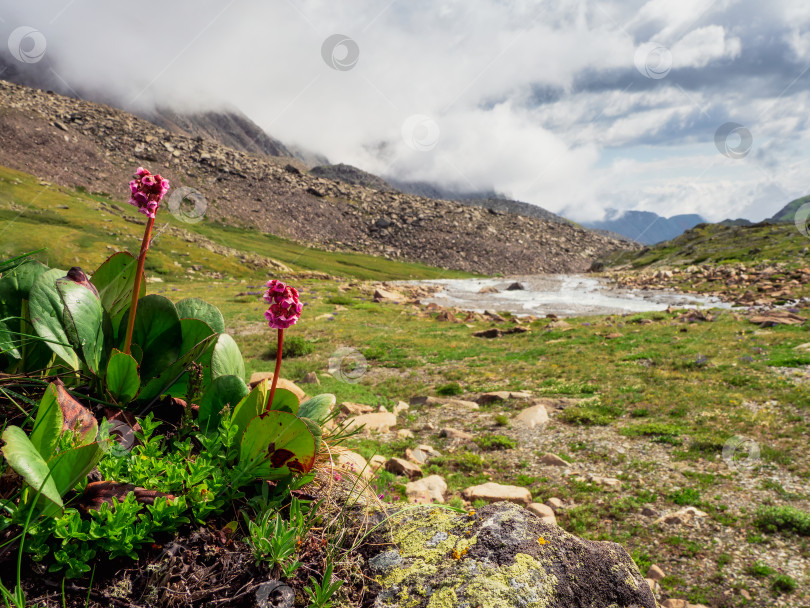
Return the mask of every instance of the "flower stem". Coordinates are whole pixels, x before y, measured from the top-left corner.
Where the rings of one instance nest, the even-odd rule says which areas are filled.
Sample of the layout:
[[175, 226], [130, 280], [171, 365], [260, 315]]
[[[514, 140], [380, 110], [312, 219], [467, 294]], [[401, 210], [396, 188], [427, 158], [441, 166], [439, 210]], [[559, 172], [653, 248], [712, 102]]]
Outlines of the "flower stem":
[[279, 376], [282, 357], [283, 335], [283, 329], [278, 329], [277, 349], [275, 369], [273, 379], [265, 410], [269, 410], [272, 404]]
[[133, 289], [131, 304], [129, 312], [127, 329], [124, 350], [124, 354], [130, 354], [132, 338], [138, 299], [142, 281], [145, 259], [149, 246], [151, 234], [155, 219], [150, 217], [148, 219], [138, 259], [136, 272]]

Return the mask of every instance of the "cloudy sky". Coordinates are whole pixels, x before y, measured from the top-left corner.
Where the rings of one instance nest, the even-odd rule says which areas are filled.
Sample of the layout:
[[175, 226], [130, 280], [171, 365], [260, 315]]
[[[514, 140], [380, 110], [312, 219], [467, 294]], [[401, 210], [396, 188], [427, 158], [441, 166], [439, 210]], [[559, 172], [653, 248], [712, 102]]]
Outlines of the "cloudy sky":
[[276, 138], [387, 177], [430, 181], [465, 190], [489, 188], [581, 221], [601, 219], [606, 208], [650, 210], [663, 215], [698, 213], [712, 221], [728, 217], [767, 218], [791, 199], [810, 193], [808, 106], [810, 83], [810, 7], [806, 0], [595, 0], [346, 0], [195, 0], [125, 3], [84, 0], [38, 1], [0, 0], [0, 31], [18, 62], [39, 63], [67, 86], [110, 98], [123, 106], [144, 108], [156, 103], [192, 110], [236, 105]]

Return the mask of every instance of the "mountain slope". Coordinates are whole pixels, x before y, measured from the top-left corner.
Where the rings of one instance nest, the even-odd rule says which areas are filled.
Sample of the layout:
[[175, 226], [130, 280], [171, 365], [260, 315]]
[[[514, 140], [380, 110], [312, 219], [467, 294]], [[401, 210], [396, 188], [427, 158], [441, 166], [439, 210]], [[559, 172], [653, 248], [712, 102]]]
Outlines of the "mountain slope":
[[678, 215], [668, 218], [662, 217], [653, 212], [641, 211], [627, 211], [616, 217], [616, 210], [608, 210], [608, 215], [606, 220], [594, 222], [582, 222], [582, 225], [590, 228], [610, 231], [648, 245], [670, 240], [681, 234], [685, 231], [705, 221], [699, 215], [693, 214]]
[[206, 220], [243, 226], [328, 249], [360, 252], [484, 274], [571, 272], [587, 270], [595, 259], [630, 245], [572, 225], [515, 215], [494, 215], [484, 210], [456, 203], [350, 185], [310, 175], [291, 165], [288, 158], [244, 153], [206, 139], [174, 134], [130, 114], [111, 107], [0, 82], [0, 164], [38, 176], [61, 185], [109, 193], [114, 200], [125, 201], [128, 197], [126, 185], [135, 167], [142, 163], [169, 178], [176, 187], [183, 185], [198, 190]]
[[794, 222], [796, 213], [800, 207], [810, 202], [810, 195], [808, 195], [792, 201], [771, 217], [768, 221], [773, 222]]

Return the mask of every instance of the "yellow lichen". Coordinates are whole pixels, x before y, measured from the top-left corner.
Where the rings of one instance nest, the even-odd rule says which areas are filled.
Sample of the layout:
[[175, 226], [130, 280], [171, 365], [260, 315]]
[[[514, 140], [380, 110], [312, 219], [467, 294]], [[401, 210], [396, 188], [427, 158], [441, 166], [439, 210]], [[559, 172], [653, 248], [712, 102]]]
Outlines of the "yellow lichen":
[[547, 542], [542, 536], [538, 538], [538, 544], [542, 546], [543, 545], [547, 544]]

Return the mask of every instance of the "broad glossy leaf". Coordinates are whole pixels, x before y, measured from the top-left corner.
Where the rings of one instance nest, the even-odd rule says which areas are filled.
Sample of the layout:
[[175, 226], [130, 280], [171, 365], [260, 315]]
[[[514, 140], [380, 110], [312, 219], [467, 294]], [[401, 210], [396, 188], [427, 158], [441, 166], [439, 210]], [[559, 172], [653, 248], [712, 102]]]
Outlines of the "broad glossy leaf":
[[[133, 344], [138, 344], [143, 352], [143, 358], [140, 365], [140, 372], [142, 380], [152, 378], [175, 362], [179, 358], [182, 339], [180, 320], [174, 305], [169, 299], [162, 296], [153, 294], [144, 297], [139, 300], [136, 314], [132, 340]], [[119, 331], [119, 342], [122, 347], [126, 331]], [[123, 327], [128, 323], [129, 310], [122, 321]]]
[[39, 403], [33, 429], [30, 435], [30, 440], [43, 459], [47, 460], [53, 455], [63, 430], [63, 416], [59, 401], [55, 384], [50, 384], [46, 389]]
[[199, 359], [213, 344], [216, 338], [216, 333], [204, 339], [181, 357], [163, 370], [156, 376], [143, 385], [138, 395], [138, 401], [149, 401], [162, 394], [166, 394], [177, 382], [181, 380], [186, 370], [191, 363]]
[[108, 390], [116, 402], [125, 404], [134, 399], [137, 394], [140, 387], [140, 378], [138, 374], [138, 365], [135, 359], [130, 355], [126, 354], [114, 349], [107, 365], [106, 376], [106, 385]]
[[[91, 279], [91, 283], [97, 288], [103, 307], [110, 315], [114, 331], [118, 335], [121, 319], [130, 306], [137, 265], [137, 259], [128, 252], [119, 252], [114, 254], [109, 258], [96, 270]], [[143, 297], [145, 293], [145, 281], [142, 281], [139, 297]]]
[[316, 454], [319, 448], [322, 438], [323, 432], [321, 426], [316, 421], [309, 418], [303, 417], [299, 418], [305, 423], [312, 434], [315, 441], [315, 448]]
[[187, 298], [176, 302], [176, 308], [181, 319], [197, 319], [204, 322], [216, 333], [225, 333], [225, 325], [223, 316], [218, 308], [199, 298]]
[[29, 312], [33, 326], [40, 337], [50, 340], [47, 345], [59, 358], [73, 370], [79, 370], [80, 366], [79, 358], [74, 349], [69, 346], [69, 339], [63, 325], [64, 305], [56, 286], [56, 281], [66, 275], [65, 271], [58, 269], [53, 269], [45, 272], [38, 277], [31, 288], [29, 306]]
[[301, 404], [298, 413], [298, 417], [307, 418], [317, 421], [322, 421], [329, 413], [336, 403], [336, 397], [332, 394], [320, 394], [309, 399]]
[[69, 431], [77, 435], [81, 444], [86, 444], [95, 440], [98, 433], [98, 423], [91, 411], [71, 396], [61, 381], [57, 379], [53, 384], [56, 390], [57, 397], [62, 414], [63, 420], [63, 432]]
[[315, 440], [305, 422], [290, 413], [277, 411], [269, 411], [253, 419], [248, 425], [243, 436], [240, 448], [240, 461], [252, 467], [258, 477], [269, 479], [279, 479], [294, 473], [308, 473], [314, 465], [316, 450]]
[[22, 355], [20, 351], [22, 338], [18, 334], [23, 333], [31, 333], [32, 329], [24, 327], [24, 323], [18, 318], [12, 317], [25, 317], [25, 310], [22, 302], [29, 299], [31, 289], [35, 280], [47, 270], [46, 266], [34, 260], [27, 260], [4, 274], [0, 280], [0, 319], [6, 319], [0, 321], [0, 351], [16, 359], [20, 359]]
[[249, 422], [264, 411], [266, 407], [270, 384], [269, 380], [264, 380], [255, 386], [247, 396], [242, 399], [234, 409], [231, 418], [232, 423], [239, 429], [237, 436], [241, 437]]
[[8, 426], [1, 436], [4, 443], [2, 450], [4, 458], [11, 468], [18, 474], [37, 492], [41, 489], [41, 496], [45, 498], [61, 508], [63, 504], [47, 463], [42, 457], [35, 446], [31, 442], [23, 430], [16, 426]]
[[273, 401], [268, 409], [288, 412], [294, 415], [297, 415], [299, 411], [299, 399], [297, 395], [286, 389], [280, 388], [277, 387], [273, 397]]
[[211, 375], [212, 379], [225, 375], [235, 375], [244, 378], [245, 374], [245, 368], [243, 359], [240, 351], [234, 339], [230, 335], [222, 333], [219, 337], [212, 353], [211, 362]]
[[63, 496], [77, 484], [84, 479], [100, 460], [104, 452], [98, 443], [94, 442], [89, 444], [73, 448], [60, 452], [51, 458], [48, 462], [56, 488], [60, 496]]
[[104, 312], [100, 299], [90, 288], [69, 279], [60, 279], [55, 283], [65, 307], [63, 318], [63, 326], [74, 347], [81, 355], [86, 365], [93, 374], [100, 375], [101, 371], [101, 362], [104, 355], [104, 336], [103, 332], [104, 318]]
[[186, 353], [206, 338], [217, 333], [206, 323], [197, 319], [189, 318], [181, 318], [180, 322], [181, 326], [181, 353]]
[[219, 424], [221, 410], [227, 405], [234, 407], [249, 393], [249, 389], [241, 377], [229, 375], [218, 377], [211, 382], [200, 401], [199, 408], [199, 426], [204, 432], [217, 429]]

